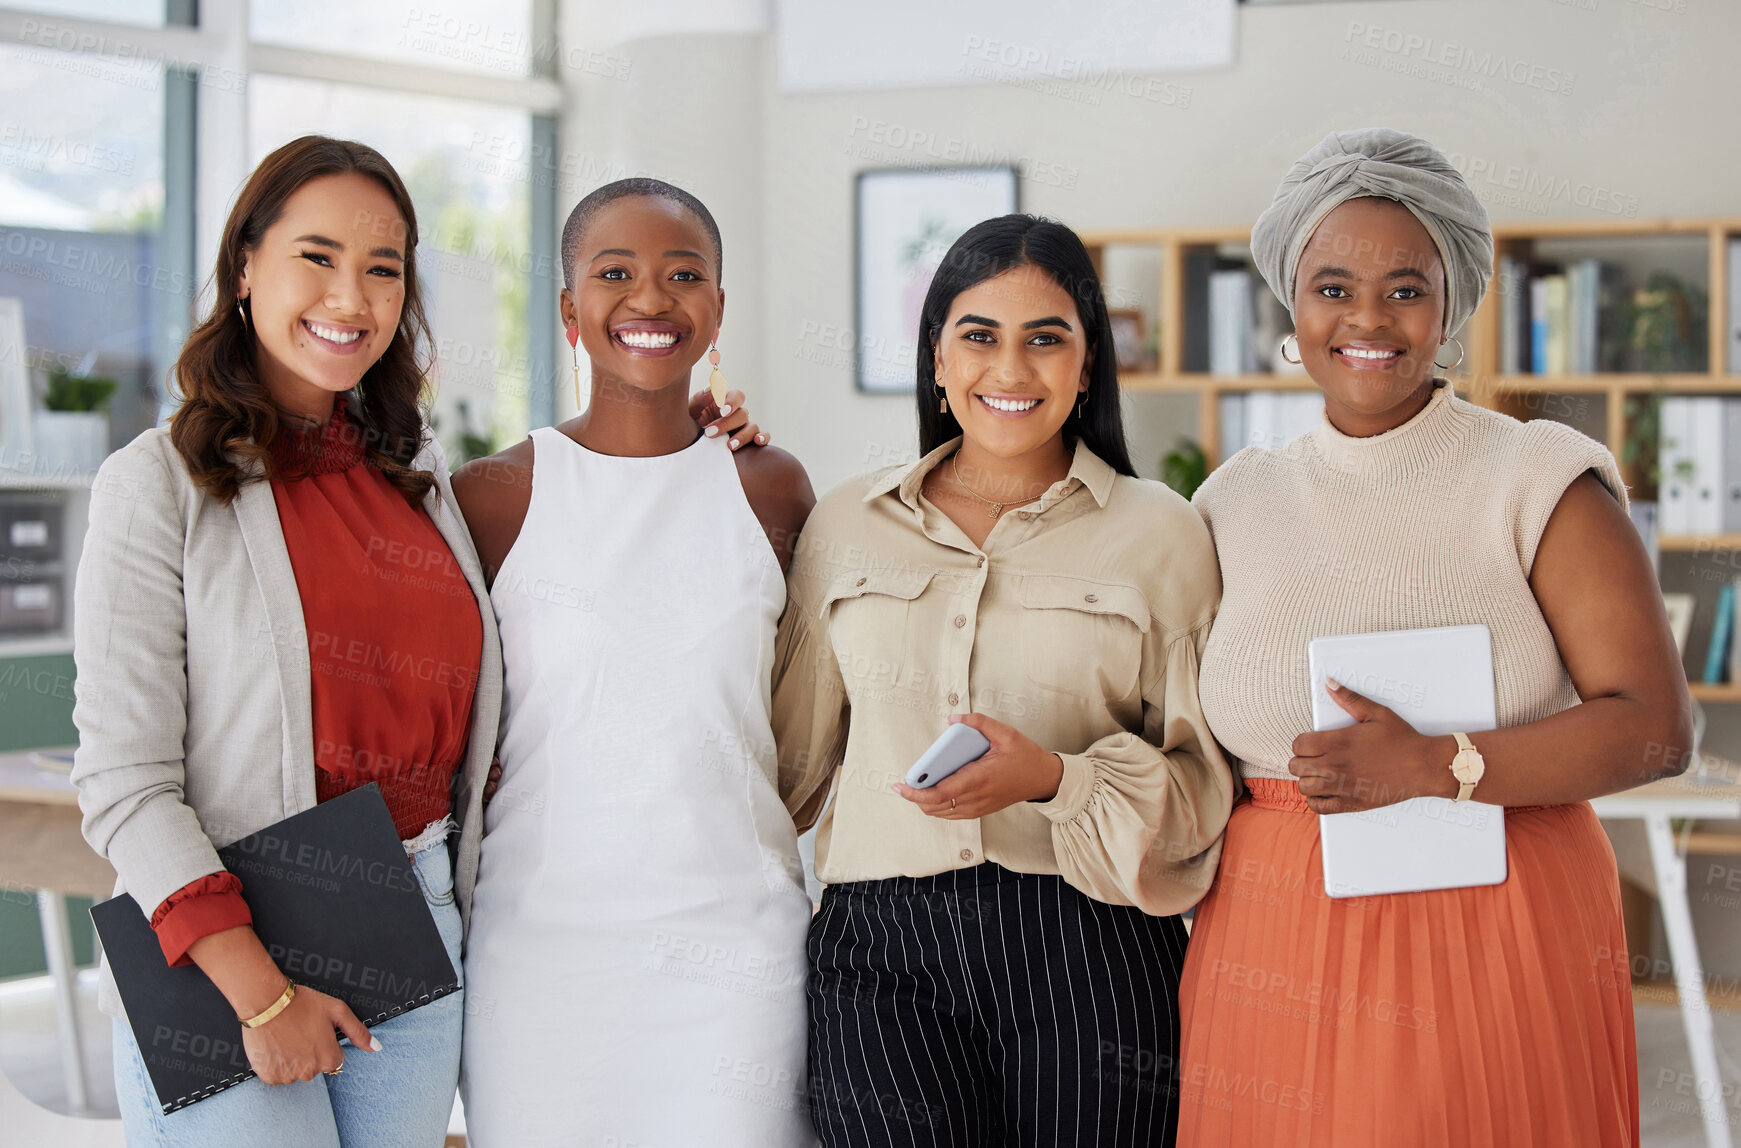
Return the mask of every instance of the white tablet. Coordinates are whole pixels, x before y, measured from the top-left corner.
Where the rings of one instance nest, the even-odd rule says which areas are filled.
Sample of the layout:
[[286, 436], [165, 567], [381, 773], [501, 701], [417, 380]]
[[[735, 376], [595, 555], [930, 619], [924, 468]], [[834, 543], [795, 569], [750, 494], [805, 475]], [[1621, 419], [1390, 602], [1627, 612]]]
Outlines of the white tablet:
[[[1316, 730], [1344, 728], [1355, 720], [1331, 698], [1324, 682], [1326, 677], [1389, 707], [1421, 733], [1434, 736], [1494, 729], [1496, 720], [1491, 634], [1484, 624], [1318, 638], [1308, 646], [1313, 723]], [[1507, 878], [1503, 808], [1474, 801], [1459, 803], [1447, 798], [1420, 797], [1367, 810], [1319, 817], [1322, 861], [1327, 896], [1337, 898], [1497, 884]]]

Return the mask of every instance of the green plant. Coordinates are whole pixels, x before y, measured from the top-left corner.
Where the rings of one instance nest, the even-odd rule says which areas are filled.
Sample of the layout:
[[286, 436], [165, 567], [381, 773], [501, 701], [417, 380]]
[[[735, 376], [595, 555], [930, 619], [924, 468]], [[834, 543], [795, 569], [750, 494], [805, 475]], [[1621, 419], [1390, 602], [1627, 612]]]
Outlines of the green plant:
[[1176, 447], [1163, 457], [1160, 464], [1160, 480], [1183, 497], [1189, 499], [1206, 478], [1208, 470], [1206, 457], [1200, 445], [1190, 438], [1181, 437]]
[[[460, 428], [457, 438], [457, 449], [451, 462], [452, 467], [492, 454], [494, 449], [489, 437], [475, 430], [469, 404], [464, 398], [455, 402], [460, 423]], [[431, 425], [435, 426], [436, 420], [432, 414]]]
[[61, 366], [50, 370], [43, 400], [44, 408], [49, 411], [82, 412], [104, 411], [118, 388], [118, 382], [111, 378], [75, 375]]
[[1661, 481], [1659, 452], [1660, 434], [1660, 393], [1628, 397], [1625, 402], [1625, 413], [1627, 432], [1623, 445], [1621, 462], [1623, 466], [1635, 467], [1644, 487], [1657, 488]]
[[1707, 369], [1707, 295], [1700, 287], [1684, 283], [1678, 276], [1666, 271], [1657, 271], [1650, 276], [1643, 287], [1634, 292], [1627, 308], [1629, 344], [1637, 359], [1637, 369], [1654, 372], [1699, 372]]

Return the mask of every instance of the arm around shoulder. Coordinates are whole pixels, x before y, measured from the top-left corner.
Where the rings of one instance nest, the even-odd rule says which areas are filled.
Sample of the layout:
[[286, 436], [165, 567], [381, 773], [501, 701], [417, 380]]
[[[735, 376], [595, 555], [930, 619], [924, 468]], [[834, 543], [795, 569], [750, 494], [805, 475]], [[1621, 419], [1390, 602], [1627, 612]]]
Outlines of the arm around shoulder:
[[806, 470], [795, 456], [778, 448], [769, 446], [737, 453], [734, 458], [747, 497], [784, 569], [788, 569], [796, 550], [797, 540], [817, 501]]

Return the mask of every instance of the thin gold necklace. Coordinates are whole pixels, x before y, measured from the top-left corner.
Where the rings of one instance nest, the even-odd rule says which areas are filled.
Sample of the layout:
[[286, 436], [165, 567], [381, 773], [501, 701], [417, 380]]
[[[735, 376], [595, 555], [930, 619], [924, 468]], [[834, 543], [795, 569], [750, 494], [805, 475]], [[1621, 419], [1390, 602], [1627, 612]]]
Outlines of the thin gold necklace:
[[1031, 498], [1012, 503], [995, 502], [980, 495], [969, 486], [959, 474], [958, 453], [950, 456], [952, 472], [955, 482], [972, 497], [981, 503], [989, 507], [988, 517], [995, 520], [1000, 516], [1003, 510], [1012, 505], [1022, 505], [1036, 500]]

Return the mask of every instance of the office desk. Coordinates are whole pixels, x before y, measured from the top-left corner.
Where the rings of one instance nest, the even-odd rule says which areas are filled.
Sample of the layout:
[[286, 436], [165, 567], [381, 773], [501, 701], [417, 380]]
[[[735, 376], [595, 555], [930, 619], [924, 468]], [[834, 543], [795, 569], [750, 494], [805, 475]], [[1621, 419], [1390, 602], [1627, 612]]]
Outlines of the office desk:
[[1741, 819], [1741, 782], [1731, 776], [1701, 776], [1689, 774], [1600, 798], [1591, 803], [1598, 816], [1605, 819], [1640, 819], [1644, 823], [1671, 960], [1709, 1148], [1734, 1148], [1725, 1110], [1711, 1014], [1691, 916], [1685, 857], [1677, 847], [1671, 819]]
[[107, 898], [116, 882], [113, 868], [91, 850], [82, 837], [75, 791], [66, 774], [34, 765], [29, 751], [0, 754], [0, 889], [34, 891], [50, 974], [54, 982], [62, 1064], [69, 1104], [78, 1112], [89, 1107], [74, 986], [74, 971], [66, 902], [66, 894]]

